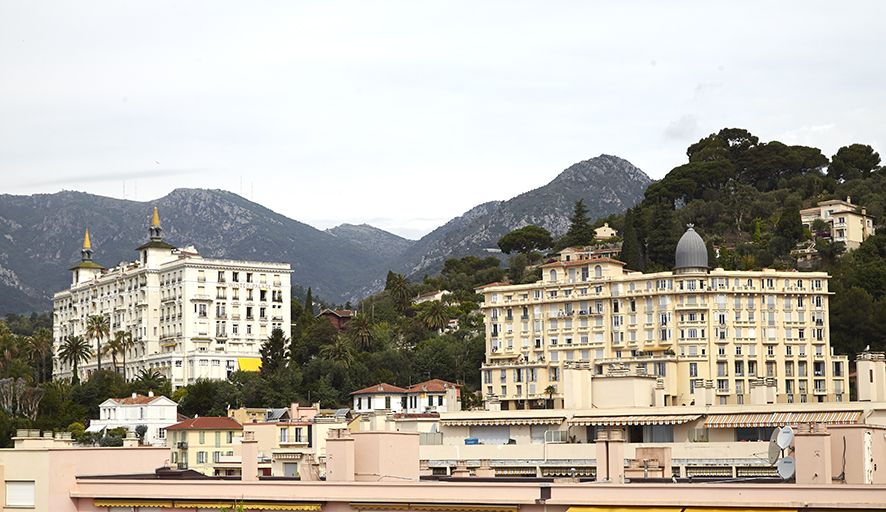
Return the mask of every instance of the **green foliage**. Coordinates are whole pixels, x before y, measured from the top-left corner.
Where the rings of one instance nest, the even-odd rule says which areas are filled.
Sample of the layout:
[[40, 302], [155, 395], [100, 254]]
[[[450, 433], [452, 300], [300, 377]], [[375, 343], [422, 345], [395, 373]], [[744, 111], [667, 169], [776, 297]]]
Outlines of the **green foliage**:
[[273, 330], [268, 338], [263, 342], [259, 352], [260, 352], [262, 364], [261, 369], [262, 376], [267, 376], [273, 374], [281, 366], [285, 366], [289, 356], [287, 349], [290, 347], [290, 339], [286, 337], [283, 331], [279, 328]]
[[507, 234], [498, 241], [499, 248], [506, 254], [516, 251], [523, 254], [527, 254], [533, 251], [541, 250], [550, 248], [553, 244], [553, 240], [550, 233], [546, 229], [533, 225], [529, 225], [512, 231]]
[[832, 162], [828, 169], [828, 176], [838, 180], [849, 180], [868, 177], [879, 169], [880, 157], [878, 153], [874, 151], [870, 145], [853, 144], [849, 146], [841, 147], [832, 158]]
[[[595, 232], [593, 228], [590, 224], [590, 219], [588, 216], [588, 209], [585, 205], [583, 199], [580, 199], [574, 203], [573, 213], [569, 220], [570, 225], [568, 230], [558, 242], [558, 248], [562, 248], [574, 246], [584, 246], [592, 244], [595, 238]], [[536, 249], [544, 249], [548, 247], [539, 247]]]

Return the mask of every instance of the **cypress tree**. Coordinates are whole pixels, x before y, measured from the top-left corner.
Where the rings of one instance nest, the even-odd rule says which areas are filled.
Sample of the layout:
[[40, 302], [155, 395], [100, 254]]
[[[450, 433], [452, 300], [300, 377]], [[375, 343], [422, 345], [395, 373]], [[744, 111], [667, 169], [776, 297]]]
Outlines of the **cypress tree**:
[[620, 259], [626, 264], [626, 268], [633, 270], [640, 270], [640, 248], [636, 229], [634, 225], [634, 211], [630, 208], [626, 210], [624, 217], [623, 241]]

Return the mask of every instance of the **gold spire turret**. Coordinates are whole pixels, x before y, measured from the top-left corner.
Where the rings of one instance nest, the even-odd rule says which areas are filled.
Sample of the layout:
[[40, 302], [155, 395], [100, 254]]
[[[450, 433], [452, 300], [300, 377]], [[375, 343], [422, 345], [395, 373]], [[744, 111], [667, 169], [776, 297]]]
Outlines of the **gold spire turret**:
[[162, 240], [161, 236], [162, 230], [160, 223], [157, 207], [154, 206], [150, 229], [149, 228], [150, 238], [153, 241], [160, 241]]
[[83, 244], [81, 251], [81, 260], [84, 262], [91, 262], [92, 258], [93, 250], [92, 251], [91, 246], [88, 229], [87, 227], [85, 234]]

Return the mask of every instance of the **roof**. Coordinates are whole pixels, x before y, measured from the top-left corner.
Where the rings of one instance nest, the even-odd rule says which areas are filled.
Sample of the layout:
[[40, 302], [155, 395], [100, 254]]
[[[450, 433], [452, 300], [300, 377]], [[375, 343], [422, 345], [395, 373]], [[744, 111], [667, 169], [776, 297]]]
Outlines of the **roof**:
[[135, 249], [136, 250], [141, 250], [150, 248], [171, 249], [176, 249], [176, 247], [165, 242], [160, 241], [156, 240], [153, 240]]
[[458, 389], [459, 385], [438, 379], [433, 379], [428, 381], [416, 384], [406, 390], [407, 393], [424, 392], [443, 392], [448, 388], [454, 388]]
[[597, 263], [601, 262], [610, 263], [615, 263], [623, 266], [625, 263], [621, 261], [605, 257], [599, 258], [587, 259], [564, 261], [556, 261], [543, 265], [542, 268], [551, 267], [573, 266], [582, 265], [587, 265], [591, 263]]
[[476, 287], [473, 289], [477, 290], [490, 287], [499, 286], [507, 286], [510, 284], [503, 282], [493, 282], [495, 283], [491, 283], [484, 285]]
[[90, 241], [88, 227], [85, 232], [85, 235], [83, 245], [83, 249], [91, 249], [91, 246]]
[[357, 310], [340, 310], [326, 309], [317, 314], [318, 317], [328, 313], [332, 314], [341, 318], [349, 318], [357, 315]]
[[197, 417], [199, 418], [189, 419], [166, 428], [166, 430], [242, 430], [242, 425], [232, 418], [224, 417]]
[[443, 291], [439, 290], [436, 291], [428, 292], [420, 295], [419, 294], [417, 298], [421, 298], [434, 296], [440, 293], [443, 293]]
[[694, 230], [690, 225], [679, 241], [677, 245], [675, 258], [676, 262], [675, 268], [708, 268], [708, 260], [707, 249], [703, 240]]
[[354, 392], [350, 393], [351, 395], [358, 394], [390, 393], [396, 393], [400, 394], [408, 392], [406, 391], [408, 390], [384, 383], [380, 383], [380, 384], [362, 389]]
[[87, 269], [97, 269], [104, 270], [104, 267], [95, 263], [91, 261], [84, 261], [68, 270], [82, 269], [86, 268]]
[[132, 396], [124, 398], [111, 398], [107, 399], [122, 405], [143, 405], [151, 403], [161, 398], [162, 395], [158, 396], [148, 396], [137, 394], [133, 397]]

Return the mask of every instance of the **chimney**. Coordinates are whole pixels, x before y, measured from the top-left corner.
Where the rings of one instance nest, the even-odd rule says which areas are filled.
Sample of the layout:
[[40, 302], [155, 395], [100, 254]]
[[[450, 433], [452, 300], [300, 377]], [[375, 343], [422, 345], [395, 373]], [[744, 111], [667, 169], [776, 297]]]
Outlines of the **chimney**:
[[132, 399], [136, 399], [137, 397], [137, 393], [133, 392], [132, 395]]
[[241, 443], [241, 481], [258, 481], [258, 443], [255, 438], [255, 431], [244, 431], [243, 435], [243, 439]]
[[149, 390], [148, 395], [148, 397], [154, 397], [154, 394], [152, 390]]

